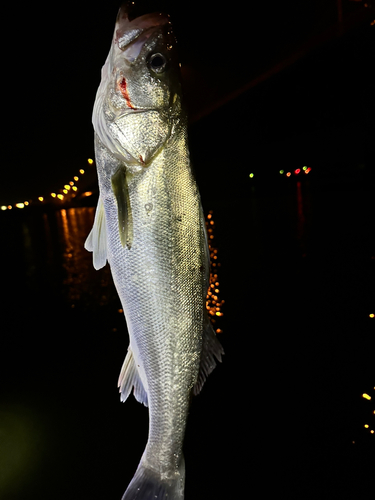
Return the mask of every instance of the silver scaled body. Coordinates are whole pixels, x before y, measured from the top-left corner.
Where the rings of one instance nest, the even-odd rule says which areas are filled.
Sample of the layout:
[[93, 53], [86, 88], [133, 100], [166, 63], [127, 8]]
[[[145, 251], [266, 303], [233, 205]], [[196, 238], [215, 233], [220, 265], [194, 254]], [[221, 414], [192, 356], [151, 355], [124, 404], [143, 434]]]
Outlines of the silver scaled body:
[[[214, 356], [220, 360], [222, 351], [209, 322], [205, 305], [209, 276], [209, 258], [206, 232], [199, 193], [191, 169], [187, 141], [186, 117], [181, 107], [181, 93], [173, 58], [170, 54], [172, 39], [169, 22], [164, 16], [150, 15], [130, 21], [127, 12], [120, 9], [111, 50], [104, 69], [94, 108], [95, 149], [100, 195], [93, 229], [86, 242], [86, 248], [94, 253], [95, 268], [103, 267], [107, 259], [124, 310], [129, 336], [129, 347], [119, 378], [121, 398], [124, 402], [131, 393], [149, 408], [149, 430], [148, 441], [138, 469], [124, 496], [124, 500], [146, 500], [150, 498], [177, 500], [183, 499], [185, 471], [182, 448], [191, 395], [198, 392], [215, 364]], [[167, 59], [169, 76], [159, 69]], [[153, 69], [150, 57], [158, 58]]]

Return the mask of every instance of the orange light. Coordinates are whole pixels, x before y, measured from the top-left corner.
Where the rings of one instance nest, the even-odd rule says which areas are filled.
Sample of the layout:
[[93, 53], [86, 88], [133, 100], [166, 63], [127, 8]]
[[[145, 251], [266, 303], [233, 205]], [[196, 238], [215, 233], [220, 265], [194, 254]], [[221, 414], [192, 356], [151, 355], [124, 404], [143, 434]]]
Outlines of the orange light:
[[292, 176], [291, 175], [291, 172], [287, 172], [286, 175], [288, 177]]

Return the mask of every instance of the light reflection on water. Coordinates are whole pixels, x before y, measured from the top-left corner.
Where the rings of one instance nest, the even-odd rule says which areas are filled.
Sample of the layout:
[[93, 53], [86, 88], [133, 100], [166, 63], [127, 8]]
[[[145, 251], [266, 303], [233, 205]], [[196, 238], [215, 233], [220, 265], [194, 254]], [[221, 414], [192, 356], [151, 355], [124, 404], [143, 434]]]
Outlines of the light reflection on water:
[[77, 306], [91, 308], [106, 305], [114, 298], [115, 292], [109, 267], [109, 265], [98, 271], [93, 268], [92, 261], [92, 254], [84, 248], [84, 243], [92, 227], [95, 209], [91, 207], [81, 207], [77, 208], [64, 209], [55, 212], [55, 221], [46, 219], [47, 240], [51, 239], [54, 231], [53, 224], [57, 225], [59, 247], [58, 254], [53, 257], [61, 260], [63, 292], [66, 300], [72, 308]]

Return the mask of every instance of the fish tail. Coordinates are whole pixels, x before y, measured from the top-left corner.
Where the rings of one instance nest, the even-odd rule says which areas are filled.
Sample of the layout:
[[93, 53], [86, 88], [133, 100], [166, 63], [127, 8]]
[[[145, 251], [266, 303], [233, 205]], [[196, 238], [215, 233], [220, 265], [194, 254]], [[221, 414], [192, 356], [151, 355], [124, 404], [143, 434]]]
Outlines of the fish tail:
[[134, 476], [124, 494], [122, 500], [184, 500], [184, 491], [185, 473], [184, 460], [182, 459], [181, 466], [173, 479], [162, 479], [160, 475], [155, 471], [146, 467], [141, 461]]

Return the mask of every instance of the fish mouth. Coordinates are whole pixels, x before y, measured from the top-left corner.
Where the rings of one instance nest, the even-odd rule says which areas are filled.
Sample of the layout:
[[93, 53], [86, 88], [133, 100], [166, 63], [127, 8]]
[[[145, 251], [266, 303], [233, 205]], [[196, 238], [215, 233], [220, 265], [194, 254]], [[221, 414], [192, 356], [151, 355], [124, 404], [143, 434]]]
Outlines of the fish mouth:
[[121, 51], [125, 52], [125, 57], [131, 61], [135, 59], [139, 54], [145, 42], [152, 34], [155, 30], [169, 23], [169, 18], [166, 14], [156, 12], [135, 17], [130, 14], [135, 8], [127, 3], [121, 6], [117, 15], [115, 31], [114, 42]]

